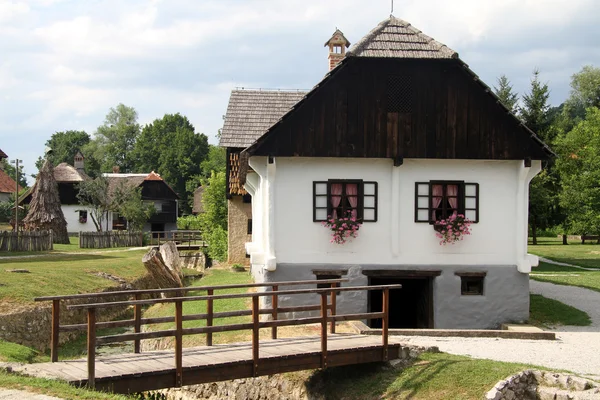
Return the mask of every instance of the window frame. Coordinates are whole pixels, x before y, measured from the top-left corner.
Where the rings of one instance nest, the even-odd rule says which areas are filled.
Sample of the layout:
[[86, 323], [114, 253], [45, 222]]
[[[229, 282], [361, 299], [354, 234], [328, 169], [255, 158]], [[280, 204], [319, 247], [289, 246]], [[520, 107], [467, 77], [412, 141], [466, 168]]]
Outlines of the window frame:
[[[374, 181], [365, 181], [361, 179], [329, 179], [326, 181], [313, 181], [313, 222], [323, 222], [327, 220], [327, 216], [324, 220], [317, 217], [317, 210], [326, 210], [326, 216], [332, 215], [333, 211], [333, 208], [330, 201], [331, 195], [331, 185], [339, 183], [343, 185], [348, 184], [357, 184], [358, 191], [357, 196], [357, 204], [356, 208], [357, 212], [357, 219], [362, 222], [377, 222], [378, 218], [378, 182]], [[364, 209], [369, 210], [373, 210], [373, 219], [364, 219]], [[317, 194], [317, 185], [326, 185], [326, 194]], [[317, 198], [324, 197], [326, 198], [326, 207], [317, 206]], [[373, 194], [365, 194], [365, 185], [373, 185]], [[373, 197], [373, 206], [365, 206], [365, 197]], [[346, 190], [342, 190], [343, 195]]]
[[[414, 223], [425, 223], [434, 224], [435, 222], [431, 217], [433, 209], [433, 185], [458, 185], [458, 203], [457, 207], [458, 213], [466, 216], [466, 212], [470, 211], [475, 213], [475, 219], [471, 219], [472, 223], [479, 223], [479, 184], [475, 183], [455, 180], [431, 180], [427, 182], [415, 182], [415, 190]], [[419, 207], [419, 198], [427, 198], [428, 208]], [[466, 208], [467, 199], [474, 199], [475, 203], [475, 208]], [[419, 217], [419, 211], [422, 211], [427, 209], [427, 220], [421, 219]], [[419, 194], [419, 186], [427, 186], [427, 194]], [[475, 195], [467, 195], [467, 187], [474, 187]], [[442, 202], [445, 208], [447, 202]], [[446, 196], [444, 189], [444, 199]]]
[[[487, 273], [485, 272], [455, 272], [455, 275], [460, 277], [461, 283], [460, 290], [461, 292], [461, 296], [485, 296], [485, 280]], [[467, 284], [474, 283], [478, 286], [476, 292], [470, 291], [469, 292]]]

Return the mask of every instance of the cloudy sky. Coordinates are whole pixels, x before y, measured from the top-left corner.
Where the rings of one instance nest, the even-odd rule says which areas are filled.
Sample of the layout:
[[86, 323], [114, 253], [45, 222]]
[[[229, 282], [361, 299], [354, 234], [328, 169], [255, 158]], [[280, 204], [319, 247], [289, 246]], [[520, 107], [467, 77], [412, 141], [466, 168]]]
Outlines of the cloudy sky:
[[[236, 87], [257, 88], [311, 88], [327, 71], [327, 53], [323, 45], [337, 27], [354, 43], [390, 14], [390, 0], [28, 0], [0, 0], [0, 148], [12, 158], [24, 159], [27, 174], [35, 173], [34, 162], [42, 154], [45, 143], [55, 131], [75, 129], [93, 134], [110, 107], [123, 103], [136, 109], [142, 125], [167, 113], [181, 112], [214, 144], [225, 113], [230, 90]], [[600, 21], [598, 0], [395, 0], [394, 15], [410, 22], [419, 29], [455, 50], [486, 83], [493, 85], [500, 74], [506, 74], [520, 94], [527, 89], [532, 70], [537, 67], [551, 87], [551, 104], [558, 105], [568, 96], [570, 76], [587, 64], [600, 65]]]

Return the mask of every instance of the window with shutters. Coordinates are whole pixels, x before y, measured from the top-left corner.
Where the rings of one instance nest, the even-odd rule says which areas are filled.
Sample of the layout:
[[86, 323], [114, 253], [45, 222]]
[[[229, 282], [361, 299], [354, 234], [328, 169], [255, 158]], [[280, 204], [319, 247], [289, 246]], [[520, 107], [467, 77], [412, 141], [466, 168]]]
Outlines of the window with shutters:
[[363, 222], [377, 222], [377, 182], [371, 182], [359, 180], [344, 180], [333, 179], [326, 181], [317, 181], [313, 182], [313, 222], [325, 221], [330, 218], [339, 218], [350, 215]]
[[466, 183], [463, 181], [432, 181], [428, 182], [415, 182], [415, 222], [420, 222], [433, 223], [449, 217], [454, 214], [461, 214], [474, 223], [479, 222], [479, 184], [475, 183]]

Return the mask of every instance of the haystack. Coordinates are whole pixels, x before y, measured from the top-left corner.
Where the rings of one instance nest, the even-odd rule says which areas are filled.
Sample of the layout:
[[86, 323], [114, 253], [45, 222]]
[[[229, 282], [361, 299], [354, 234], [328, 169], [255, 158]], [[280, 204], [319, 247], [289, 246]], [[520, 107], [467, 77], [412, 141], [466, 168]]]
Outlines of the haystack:
[[39, 173], [33, 188], [29, 211], [23, 222], [26, 230], [52, 230], [53, 234], [53, 243], [57, 244], [69, 244], [69, 239], [67, 231], [67, 223], [62, 210], [58, 190], [58, 185], [53, 174], [53, 164], [47, 159], [46, 159]]

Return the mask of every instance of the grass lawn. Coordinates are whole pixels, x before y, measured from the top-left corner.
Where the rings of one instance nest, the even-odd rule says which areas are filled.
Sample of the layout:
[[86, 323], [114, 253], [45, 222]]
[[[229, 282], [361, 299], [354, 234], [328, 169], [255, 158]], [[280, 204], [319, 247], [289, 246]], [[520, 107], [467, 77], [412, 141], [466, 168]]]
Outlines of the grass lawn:
[[[321, 394], [328, 399], [400, 399], [431, 400], [446, 399], [479, 400], [500, 380], [531, 367], [529, 365], [482, 360], [441, 353], [423, 353], [413, 365], [402, 371], [385, 367], [381, 364], [370, 364], [333, 368], [317, 372], [309, 380], [309, 385], [316, 385], [320, 387], [312, 387], [314, 391]], [[318, 384], [326, 381], [326, 385]]]
[[532, 268], [532, 274], [531, 279], [558, 284], [583, 287], [600, 292], [600, 270], [596, 271], [588, 271], [575, 268], [561, 266], [540, 262], [540, 266]]
[[130, 400], [135, 397], [111, 394], [83, 389], [79, 389], [66, 383], [54, 380], [28, 377], [15, 374], [10, 374], [0, 370], [0, 387], [10, 389], [25, 390], [25, 391], [68, 399], [99, 400]]
[[546, 298], [540, 295], [530, 294], [530, 317], [529, 322], [534, 325], [546, 328], [557, 325], [590, 326], [591, 320], [588, 314], [580, 310], [552, 299]]
[[532, 245], [530, 237], [528, 248], [529, 253], [551, 259], [555, 261], [586, 267], [600, 269], [600, 245], [593, 243], [582, 245], [580, 240], [570, 240], [568, 245], [562, 245], [562, 239], [558, 238], [538, 238], [538, 245]]
[[0, 252], [0, 257], [15, 257], [35, 255], [47, 255], [51, 254], [74, 253], [94, 253], [111, 252], [123, 250], [126, 248], [106, 248], [102, 249], [84, 248], [79, 247], [79, 237], [69, 237], [70, 244], [53, 244], [53, 250], [48, 251], [30, 252]]
[[[7, 303], [31, 303], [34, 297], [41, 296], [73, 294], [77, 293], [96, 292], [108, 287], [114, 286], [116, 282], [93, 275], [97, 272], [104, 272], [130, 281], [142, 276], [146, 273], [141, 259], [146, 250], [122, 251], [101, 254], [73, 254], [45, 255], [33, 258], [0, 259], [0, 311], [10, 311], [10, 305], [6, 308]], [[25, 269], [30, 273], [9, 273], [4, 271], [14, 269]]]

